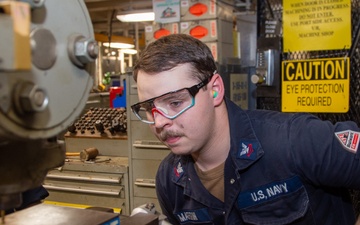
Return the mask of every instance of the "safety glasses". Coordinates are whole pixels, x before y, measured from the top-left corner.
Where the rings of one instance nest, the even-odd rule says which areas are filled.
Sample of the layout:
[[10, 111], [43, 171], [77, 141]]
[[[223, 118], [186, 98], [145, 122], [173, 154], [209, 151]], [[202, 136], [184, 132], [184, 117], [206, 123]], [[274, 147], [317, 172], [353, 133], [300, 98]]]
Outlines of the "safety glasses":
[[190, 108], [195, 105], [195, 96], [199, 91], [203, 87], [209, 82], [212, 76], [211, 76], [199, 83], [191, 87], [187, 88], [180, 89], [175, 91], [169, 92], [160, 96], [135, 104], [131, 106], [132, 111], [137, 117], [140, 121], [150, 124], [154, 124], [154, 116], [155, 112], [156, 112], [169, 119], [174, 119], [176, 118]]

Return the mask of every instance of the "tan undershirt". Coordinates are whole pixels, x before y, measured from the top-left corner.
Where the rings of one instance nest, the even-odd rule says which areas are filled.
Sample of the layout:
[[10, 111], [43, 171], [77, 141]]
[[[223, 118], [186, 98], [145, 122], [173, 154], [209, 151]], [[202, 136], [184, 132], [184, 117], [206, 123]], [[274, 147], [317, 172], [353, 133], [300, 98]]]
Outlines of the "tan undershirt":
[[223, 202], [224, 202], [224, 164], [226, 163], [223, 163], [218, 166], [208, 171], [201, 171], [195, 163], [195, 168], [196, 172], [205, 188], [214, 196]]

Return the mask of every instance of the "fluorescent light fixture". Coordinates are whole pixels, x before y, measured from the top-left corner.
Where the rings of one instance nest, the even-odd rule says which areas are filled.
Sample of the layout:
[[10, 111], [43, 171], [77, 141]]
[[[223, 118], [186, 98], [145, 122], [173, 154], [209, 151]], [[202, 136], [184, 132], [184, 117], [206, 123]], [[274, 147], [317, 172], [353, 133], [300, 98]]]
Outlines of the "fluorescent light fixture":
[[137, 50], [133, 49], [121, 49], [120, 52], [127, 54], [131, 54], [132, 55], [137, 54]]
[[137, 22], [150, 21], [154, 21], [155, 17], [155, 13], [151, 11], [147, 10], [133, 10], [135, 11], [130, 11], [126, 13], [128, 14], [123, 14], [126, 12], [116, 15], [117, 19], [123, 22]]
[[[128, 49], [136, 47], [132, 44], [122, 43], [115, 42], [111, 42], [110, 44], [110, 48], [113, 48]], [[101, 43], [104, 45], [102, 46], [109, 47], [109, 42]]]
[[[112, 35], [111, 38], [111, 42], [110, 47], [113, 48], [121, 48], [119, 49], [125, 48], [123, 49], [133, 48], [135, 47], [133, 38], [128, 37], [124, 37], [115, 35]], [[95, 33], [95, 40], [102, 43], [102, 46], [109, 47], [109, 37], [103, 34], [97, 33]]]

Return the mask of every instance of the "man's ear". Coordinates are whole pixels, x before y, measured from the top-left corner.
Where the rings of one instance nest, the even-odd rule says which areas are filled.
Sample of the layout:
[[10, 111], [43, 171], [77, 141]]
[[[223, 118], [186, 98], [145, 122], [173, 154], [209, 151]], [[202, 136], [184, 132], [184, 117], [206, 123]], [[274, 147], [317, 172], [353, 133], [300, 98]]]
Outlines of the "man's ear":
[[214, 100], [214, 105], [217, 106], [221, 104], [224, 98], [225, 94], [225, 89], [223, 81], [220, 75], [215, 73], [210, 81], [211, 86], [210, 87], [210, 91], [211, 96]]

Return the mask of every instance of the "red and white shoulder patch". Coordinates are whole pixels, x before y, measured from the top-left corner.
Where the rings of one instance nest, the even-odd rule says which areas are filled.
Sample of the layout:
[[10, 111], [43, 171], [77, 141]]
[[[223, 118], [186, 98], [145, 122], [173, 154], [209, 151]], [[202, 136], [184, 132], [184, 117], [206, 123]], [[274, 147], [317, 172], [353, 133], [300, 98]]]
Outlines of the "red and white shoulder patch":
[[345, 149], [353, 153], [356, 153], [358, 149], [360, 140], [360, 132], [358, 132], [350, 130], [344, 130], [346, 131], [335, 132], [335, 135]]

